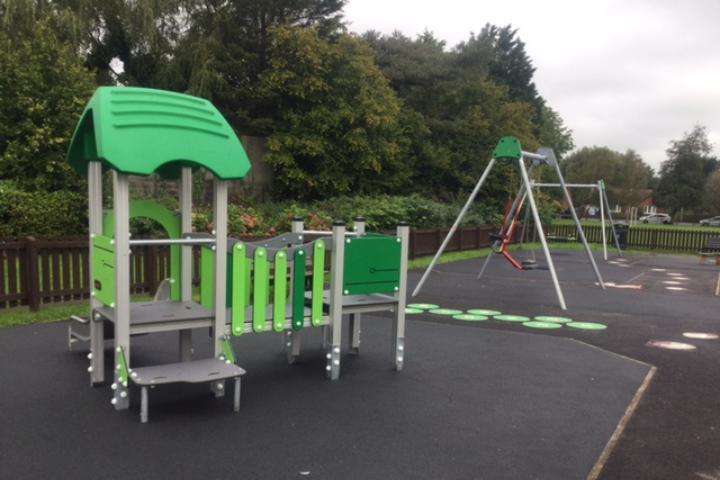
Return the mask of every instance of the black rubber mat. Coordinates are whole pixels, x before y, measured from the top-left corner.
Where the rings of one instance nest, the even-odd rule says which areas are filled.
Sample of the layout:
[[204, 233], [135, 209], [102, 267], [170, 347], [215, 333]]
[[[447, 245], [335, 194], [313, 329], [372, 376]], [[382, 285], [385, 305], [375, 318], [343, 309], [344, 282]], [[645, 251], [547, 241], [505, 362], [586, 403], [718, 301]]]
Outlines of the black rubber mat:
[[[150, 424], [138, 423], [138, 390], [131, 391], [131, 410], [117, 412], [110, 406], [110, 389], [89, 387], [85, 353], [65, 351], [65, 323], [0, 330], [0, 470], [2, 478], [118, 478], [189, 479], [242, 478], [265, 479], [305, 478], [336, 479], [583, 479], [592, 468], [649, 369], [647, 365], [568, 339], [426, 322], [414, 318], [408, 323], [406, 368], [402, 373], [393, 372], [389, 319], [364, 317], [362, 352], [358, 358], [344, 355], [340, 382], [330, 382], [324, 378], [324, 359], [317, 330], [303, 339], [305, 348], [300, 364], [289, 366], [280, 352], [280, 341], [276, 335], [247, 335], [235, 341], [240, 364], [248, 371], [243, 384], [242, 412], [233, 414], [230, 398], [213, 399], [205, 386], [182, 385], [153, 389], [150, 399]], [[135, 365], [175, 361], [177, 336], [163, 334], [134, 338], [132, 354]], [[208, 344], [207, 331], [194, 331], [197, 344]]]

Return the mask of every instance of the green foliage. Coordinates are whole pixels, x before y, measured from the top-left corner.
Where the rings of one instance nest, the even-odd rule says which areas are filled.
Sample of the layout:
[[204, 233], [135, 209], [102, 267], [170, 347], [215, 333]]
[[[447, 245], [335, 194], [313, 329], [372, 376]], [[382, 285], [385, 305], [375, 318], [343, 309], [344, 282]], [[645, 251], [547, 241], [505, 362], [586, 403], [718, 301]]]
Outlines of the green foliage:
[[0, 238], [32, 236], [41, 237], [57, 237], [87, 233], [87, 201], [84, 192], [57, 191], [53, 192], [35, 191], [30, 192], [20, 189], [11, 182], [0, 182]]
[[681, 209], [690, 210], [701, 210], [703, 203], [703, 190], [709, 175], [718, 167], [718, 159], [711, 155], [712, 148], [708, 138], [706, 128], [697, 124], [690, 132], [685, 134], [681, 140], [672, 140], [666, 152], [668, 157], [662, 164], [660, 170], [660, 180], [656, 192], [656, 200], [659, 205], [670, 209], [673, 213]]
[[64, 44], [54, 31], [52, 25], [58, 18], [51, 16], [35, 21], [27, 32], [27, 36], [8, 35], [12, 28], [0, 28], [0, 125], [0, 179], [11, 179], [24, 189], [49, 191], [65, 189], [72, 190], [81, 188], [83, 181], [72, 170], [65, 159], [66, 150], [76, 122], [94, 86], [91, 74], [83, 68], [82, 61], [70, 47]]
[[278, 28], [273, 31], [268, 70], [262, 75], [260, 87], [270, 102], [276, 106], [273, 132], [268, 138], [268, 153], [264, 159], [273, 167], [275, 195], [301, 199], [313, 199], [355, 192], [366, 193], [397, 189], [408, 180], [399, 155], [399, 146], [396, 140], [400, 133], [398, 118], [400, 107], [385, 79], [375, 65], [370, 50], [353, 36], [341, 35], [335, 43], [324, 40], [313, 30]]
[[[611, 204], [619, 204], [625, 206], [637, 206], [648, 197], [653, 174], [652, 168], [644, 162], [636, 152], [629, 150], [624, 153], [617, 152], [605, 147], [584, 147], [562, 160], [561, 165], [566, 181], [570, 183], [595, 183], [599, 180], [605, 180], [609, 200]], [[598, 204], [597, 191], [584, 189], [573, 192], [577, 207], [584, 203]]]

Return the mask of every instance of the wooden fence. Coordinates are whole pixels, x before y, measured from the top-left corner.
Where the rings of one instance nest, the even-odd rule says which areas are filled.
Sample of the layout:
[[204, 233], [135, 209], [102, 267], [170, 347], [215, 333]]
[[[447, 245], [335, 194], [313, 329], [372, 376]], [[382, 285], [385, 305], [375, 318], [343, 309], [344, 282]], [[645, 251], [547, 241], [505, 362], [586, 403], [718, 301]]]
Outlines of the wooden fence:
[[[24, 240], [0, 241], [0, 310], [20, 306], [29, 306], [33, 311], [45, 304], [87, 299], [89, 295], [88, 245], [87, 236], [61, 240], [37, 240], [30, 238]], [[642, 248], [694, 253], [701, 250], [709, 237], [718, 236], [718, 233], [679, 227], [651, 228], [635, 227], [629, 229], [627, 243], [629, 248]], [[160, 246], [146, 246], [133, 249], [131, 259], [131, 294], [147, 293], [152, 295], [161, 281], [169, 276], [169, 248]], [[455, 234], [446, 248], [447, 252], [478, 249], [489, 246], [491, 233], [497, 231], [497, 227], [483, 225], [474, 227], [461, 227]], [[409, 256], [413, 259], [422, 256], [433, 255], [438, 249], [449, 229], [413, 229], [410, 234]], [[575, 227], [571, 225], [553, 225], [546, 228], [546, 234], [561, 238], [577, 238]], [[589, 242], [601, 243], [601, 225], [585, 225], [584, 229]], [[199, 284], [199, 256], [196, 248], [193, 257], [194, 285]], [[606, 234], [609, 242], [613, 235], [608, 225]]]

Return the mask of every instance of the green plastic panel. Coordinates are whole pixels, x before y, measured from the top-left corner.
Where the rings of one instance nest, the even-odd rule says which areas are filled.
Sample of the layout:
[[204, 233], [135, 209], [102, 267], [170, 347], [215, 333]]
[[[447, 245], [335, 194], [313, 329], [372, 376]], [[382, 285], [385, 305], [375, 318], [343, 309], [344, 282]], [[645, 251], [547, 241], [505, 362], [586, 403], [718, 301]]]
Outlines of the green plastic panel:
[[274, 282], [273, 315], [273, 327], [276, 332], [283, 332], [286, 316], [287, 280], [288, 260], [286, 250], [281, 250], [275, 255]]
[[127, 387], [129, 375], [127, 361], [122, 347], [117, 347], [116, 352], [116, 367], [118, 379], [122, 386]]
[[297, 250], [294, 255], [293, 263], [294, 265], [293, 271], [292, 292], [292, 326], [293, 330], [302, 330], [304, 321], [305, 297], [305, 280], [306, 274], [305, 270], [306, 262], [306, 256], [304, 250]]
[[243, 334], [246, 314], [246, 292], [249, 288], [246, 273], [247, 268], [246, 255], [246, 248], [244, 244], [240, 243], [236, 243], [232, 250], [232, 278], [233, 282], [232, 287], [231, 322], [231, 330], [233, 335], [238, 336]]
[[414, 303], [412, 304], [407, 305], [407, 307], [415, 309], [426, 310], [441, 308], [439, 306], [435, 304], [423, 303]]
[[562, 327], [562, 324], [552, 322], [534, 321], [523, 322], [522, 325], [529, 328], [542, 329], [557, 329]]
[[429, 313], [440, 315], [447, 315], [451, 316], [463, 314], [461, 310], [445, 308], [440, 308], [436, 309], [433, 309], [429, 310]]
[[[200, 302], [202, 306], [210, 310], [214, 309], [215, 293], [215, 278], [214, 274], [215, 268], [215, 253], [210, 247], [202, 247], [200, 258]], [[232, 271], [232, 252], [228, 252], [228, 267], [226, 270], [226, 308], [231, 308], [233, 304], [232, 299], [233, 286]], [[246, 276], [248, 279], [246, 284], [250, 285], [249, 277], [251, 271], [248, 267]], [[249, 295], [246, 295], [246, 304], [249, 304]], [[252, 261], [247, 259], [249, 265]], [[248, 293], [250, 288], [245, 288]]]
[[419, 314], [424, 313], [424, 309], [406, 307], [405, 309], [405, 313], [408, 314]]
[[583, 330], [603, 330], [607, 329], [607, 326], [603, 324], [590, 322], [573, 322], [564, 324], [568, 327]]
[[222, 348], [223, 354], [226, 360], [232, 363], [236, 363], [236, 358], [228, 337], [224, 335], [222, 342]]
[[573, 320], [567, 317], [551, 316], [535, 316], [533, 320], [541, 322], [557, 323], [561, 324], [564, 323], [568, 323], [573, 322]]
[[[169, 238], [174, 239], [180, 238], [181, 234], [181, 224], [180, 217], [170, 210], [158, 203], [150, 200], [134, 200], [129, 203], [129, 213], [130, 219], [137, 218], [146, 218], [155, 221], [161, 225]], [[169, 277], [171, 281], [170, 300], [179, 302], [181, 293], [181, 259], [180, 246], [174, 245], [170, 247], [170, 272]], [[114, 223], [115, 219], [113, 210], [106, 210], [103, 219], [103, 233], [110, 237], [114, 237]]]
[[253, 308], [253, 331], [258, 332], [263, 332], [267, 316], [267, 309], [269, 290], [269, 264], [267, 252], [265, 248], [261, 247], [255, 250], [254, 259]]
[[497, 315], [493, 317], [496, 320], [511, 322], [527, 322], [531, 319], [525, 316], [509, 315]]
[[457, 315], [453, 315], [453, 318], [457, 320], [468, 321], [484, 321], [489, 319], [489, 317], [483, 315], [467, 314], [455, 314]]
[[220, 112], [208, 100], [174, 92], [153, 89], [130, 87], [99, 87], [91, 98], [76, 127], [68, 153], [68, 161], [77, 172], [84, 175], [89, 161], [101, 160], [106, 167], [123, 173], [146, 176], [156, 172], [166, 178], [178, 178], [181, 166], [201, 166], [212, 172], [217, 178], [228, 180], [245, 178], [250, 169], [250, 162], [236, 134]]
[[486, 316], [495, 316], [503, 314], [500, 311], [487, 309], [469, 309], [467, 312], [470, 314]]
[[94, 297], [105, 305], [114, 307], [115, 303], [115, 254], [113, 240], [109, 237], [102, 235], [95, 235], [92, 240], [93, 251], [92, 280], [93, 281], [92, 290]]
[[495, 159], [520, 159], [522, 156], [522, 148], [518, 138], [511, 136], [505, 136], [500, 139], [493, 152], [492, 157]]
[[399, 290], [401, 251], [401, 240], [397, 237], [374, 235], [358, 238], [346, 238], [343, 280], [343, 295], [366, 295], [380, 293], [393, 293]]
[[325, 250], [325, 242], [321, 240], [314, 241], [313, 256], [313, 267], [312, 290], [311, 315], [311, 322], [313, 326], [318, 326], [322, 323], [323, 307], [324, 281]]

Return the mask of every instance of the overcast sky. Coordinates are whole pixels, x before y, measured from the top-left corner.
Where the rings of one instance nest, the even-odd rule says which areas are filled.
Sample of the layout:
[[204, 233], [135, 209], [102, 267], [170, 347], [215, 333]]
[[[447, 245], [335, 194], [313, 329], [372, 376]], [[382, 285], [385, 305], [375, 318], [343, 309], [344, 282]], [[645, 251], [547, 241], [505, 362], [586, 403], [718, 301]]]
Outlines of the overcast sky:
[[352, 31], [361, 33], [372, 28], [386, 34], [398, 30], [411, 37], [428, 29], [452, 46], [467, 38], [471, 32], [479, 32], [486, 22], [502, 26], [510, 23], [515, 27], [537, 69], [535, 79], [539, 92], [562, 117], [573, 131], [576, 147], [604, 145], [617, 150], [635, 149], [655, 170], [665, 158], [665, 151], [671, 139], [679, 139], [697, 123], [707, 127], [717, 155], [720, 149], [720, 0], [597, 0], [592, 2], [574, 0], [507, 0], [501, 1], [463, 0], [350, 0], [344, 11]]

